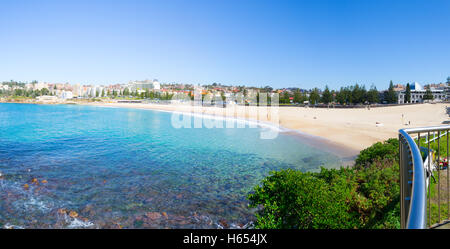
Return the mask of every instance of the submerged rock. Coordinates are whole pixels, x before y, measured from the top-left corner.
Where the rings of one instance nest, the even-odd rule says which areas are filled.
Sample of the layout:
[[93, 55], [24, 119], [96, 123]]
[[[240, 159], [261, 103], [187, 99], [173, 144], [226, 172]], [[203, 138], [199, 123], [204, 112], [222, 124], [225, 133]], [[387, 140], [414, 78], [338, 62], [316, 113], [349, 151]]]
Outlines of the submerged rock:
[[162, 215], [158, 212], [148, 212], [146, 213], [146, 217], [147, 217], [152, 220], [155, 220], [161, 218]]
[[229, 228], [229, 226], [227, 222], [225, 221], [226, 220], [220, 219], [218, 222], [221, 227], [225, 228]]

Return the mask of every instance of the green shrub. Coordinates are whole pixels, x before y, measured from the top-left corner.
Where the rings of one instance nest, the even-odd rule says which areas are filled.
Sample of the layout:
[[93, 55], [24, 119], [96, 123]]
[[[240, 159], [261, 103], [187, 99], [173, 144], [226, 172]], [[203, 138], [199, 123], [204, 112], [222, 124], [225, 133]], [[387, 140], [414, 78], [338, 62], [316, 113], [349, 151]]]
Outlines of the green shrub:
[[339, 187], [331, 188], [325, 181], [310, 174], [289, 169], [275, 172], [264, 180], [262, 186], [255, 187], [255, 194], [250, 194], [249, 198], [255, 207], [261, 203], [265, 207], [257, 214], [258, 220], [257, 228], [343, 228], [349, 225], [349, 221], [352, 220], [346, 204], [349, 197], [349, 193], [344, 185], [338, 183]]
[[355, 161], [355, 167], [359, 168], [368, 166], [376, 161], [391, 160], [393, 161], [398, 160], [398, 156], [399, 144], [398, 139], [391, 138], [385, 141], [384, 143], [378, 142], [360, 152]]
[[251, 206], [260, 208], [256, 215], [256, 228], [400, 228], [399, 199], [399, 191], [398, 140], [390, 139], [383, 143], [377, 143], [361, 152], [353, 168], [327, 169], [322, 167], [320, 173], [305, 173], [291, 169], [273, 172], [262, 181], [262, 185], [255, 187], [254, 192], [249, 195]]

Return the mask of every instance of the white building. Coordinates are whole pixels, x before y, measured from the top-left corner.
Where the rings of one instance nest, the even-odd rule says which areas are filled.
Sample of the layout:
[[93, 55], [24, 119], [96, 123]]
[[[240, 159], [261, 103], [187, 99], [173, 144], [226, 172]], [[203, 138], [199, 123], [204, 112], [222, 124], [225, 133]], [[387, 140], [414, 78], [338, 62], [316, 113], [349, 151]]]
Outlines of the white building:
[[144, 90], [148, 89], [153, 90], [160, 90], [161, 88], [160, 83], [156, 79], [152, 81], [151, 80], [139, 81], [134, 81], [129, 83], [128, 86], [129, 89], [134, 92], [134, 91], [139, 90]]
[[98, 90], [99, 97], [105, 97], [106, 93], [106, 92], [103, 86], [99, 86], [101, 87], [98, 87], [97, 92]]
[[59, 96], [59, 98], [64, 99], [72, 99], [73, 97], [73, 93], [71, 91], [67, 91], [63, 90]]
[[91, 89], [90, 87], [89, 96], [92, 97], [96, 97], [96, 87], [92, 87]]
[[75, 84], [72, 89], [72, 95], [76, 97], [82, 96], [82, 89], [80, 85], [81, 84]]
[[[423, 97], [425, 96], [426, 92], [426, 90], [418, 83], [416, 82], [410, 85], [411, 91], [411, 103], [420, 103], [424, 102]], [[430, 89], [433, 96], [433, 100], [434, 102], [438, 102], [445, 101], [447, 97], [446, 98], [446, 94], [444, 90], [436, 89]], [[402, 104], [406, 102], [406, 90], [404, 91], [399, 92], [398, 99], [398, 104]]]
[[156, 90], [160, 90], [160, 83], [156, 80], [154, 80], [153, 83], [153, 89]]

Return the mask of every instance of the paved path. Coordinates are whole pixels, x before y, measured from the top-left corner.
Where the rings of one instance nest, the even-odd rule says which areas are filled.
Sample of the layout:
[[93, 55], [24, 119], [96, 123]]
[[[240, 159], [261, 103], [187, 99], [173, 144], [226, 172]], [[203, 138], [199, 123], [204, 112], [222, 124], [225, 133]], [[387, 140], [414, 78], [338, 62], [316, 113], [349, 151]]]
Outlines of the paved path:
[[448, 220], [446, 221], [440, 225], [434, 228], [435, 229], [450, 229], [450, 221]]

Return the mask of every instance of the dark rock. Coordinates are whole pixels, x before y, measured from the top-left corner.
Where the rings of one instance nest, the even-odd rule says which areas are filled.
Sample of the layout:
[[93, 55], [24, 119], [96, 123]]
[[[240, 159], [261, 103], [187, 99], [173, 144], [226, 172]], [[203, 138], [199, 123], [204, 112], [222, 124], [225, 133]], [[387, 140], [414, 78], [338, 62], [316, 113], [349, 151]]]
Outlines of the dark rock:
[[161, 218], [162, 215], [158, 212], [148, 212], [146, 213], [146, 217], [147, 217], [152, 220], [155, 220]]
[[224, 220], [222, 219], [218, 221], [220, 225], [224, 228], [229, 228], [229, 224]]

